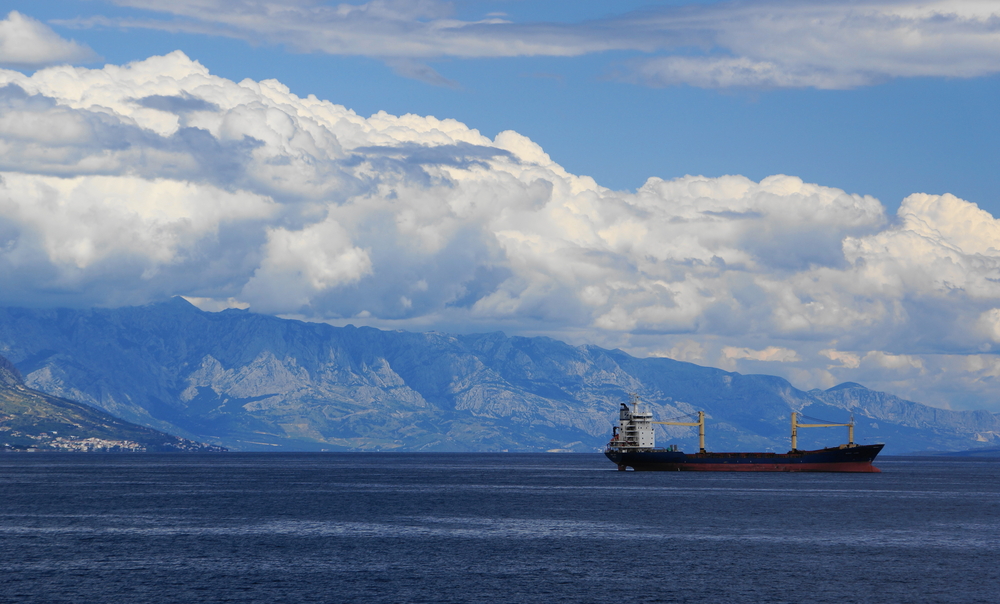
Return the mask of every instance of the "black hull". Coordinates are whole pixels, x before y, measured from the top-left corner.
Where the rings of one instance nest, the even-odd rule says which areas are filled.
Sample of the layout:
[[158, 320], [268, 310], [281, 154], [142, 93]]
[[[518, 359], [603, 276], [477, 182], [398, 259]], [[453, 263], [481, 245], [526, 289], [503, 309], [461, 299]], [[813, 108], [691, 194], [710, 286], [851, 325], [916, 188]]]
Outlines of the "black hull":
[[704, 453], [686, 454], [682, 452], [663, 450], [634, 450], [609, 448], [605, 455], [622, 470], [630, 467], [637, 471], [727, 471], [812, 472], [881, 472], [871, 464], [885, 445], [876, 444], [847, 447], [826, 448], [812, 451], [791, 451], [787, 453]]

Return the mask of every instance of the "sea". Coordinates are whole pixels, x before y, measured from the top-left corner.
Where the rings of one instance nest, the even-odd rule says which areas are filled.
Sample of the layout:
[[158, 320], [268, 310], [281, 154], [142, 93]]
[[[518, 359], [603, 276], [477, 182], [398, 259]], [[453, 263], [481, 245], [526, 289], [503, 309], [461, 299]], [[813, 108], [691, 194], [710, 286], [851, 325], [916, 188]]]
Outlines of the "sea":
[[0, 602], [49, 604], [126, 603], [636, 603], [1000, 603], [1000, 459], [879, 458], [880, 474], [621, 472], [601, 454], [331, 453], [112, 454], [0, 453]]

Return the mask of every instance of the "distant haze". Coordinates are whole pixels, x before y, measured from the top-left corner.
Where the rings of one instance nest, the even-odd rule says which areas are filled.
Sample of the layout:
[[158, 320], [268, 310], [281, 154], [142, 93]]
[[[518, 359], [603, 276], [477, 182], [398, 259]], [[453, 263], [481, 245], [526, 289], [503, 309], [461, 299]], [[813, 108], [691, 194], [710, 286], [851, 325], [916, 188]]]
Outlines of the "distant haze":
[[[635, 392], [661, 421], [705, 410], [708, 417], [708, 446], [714, 450], [787, 451], [792, 410], [839, 424], [856, 417], [858, 443], [886, 442], [886, 453], [972, 449], [994, 446], [1000, 438], [1000, 417], [984, 411], [952, 412], [931, 408], [848, 383], [827, 391], [802, 392], [778, 376], [738, 374], [667, 359], [638, 359], [621, 352], [590, 346], [575, 347], [549, 338], [508, 337], [499, 332], [461, 336], [310, 324], [235, 310], [206, 314], [178, 297], [167, 303], [111, 310], [50, 310], [0, 309], [0, 347], [34, 388], [94, 405], [121, 417], [179, 435], [240, 450], [599, 451], [608, 440], [620, 406]], [[846, 428], [803, 430], [798, 437], [801, 449], [846, 443]], [[690, 450], [698, 446], [693, 428], [661, 427], [660, 444], [678, 443]]]

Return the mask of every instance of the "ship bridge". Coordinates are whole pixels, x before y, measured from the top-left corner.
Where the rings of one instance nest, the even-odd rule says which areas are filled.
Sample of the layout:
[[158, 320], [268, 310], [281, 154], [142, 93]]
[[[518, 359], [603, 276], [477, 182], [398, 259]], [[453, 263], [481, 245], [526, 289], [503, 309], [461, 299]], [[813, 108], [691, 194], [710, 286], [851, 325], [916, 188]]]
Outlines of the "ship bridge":
[[631, 406], [622, 402], [620, 409], [620, 421], [615, 435], [618, 447], [655, 448], [655, 436], [652, 411], [648, 409], [642, 409], [637, 395], [632, 394], [631, 399]]

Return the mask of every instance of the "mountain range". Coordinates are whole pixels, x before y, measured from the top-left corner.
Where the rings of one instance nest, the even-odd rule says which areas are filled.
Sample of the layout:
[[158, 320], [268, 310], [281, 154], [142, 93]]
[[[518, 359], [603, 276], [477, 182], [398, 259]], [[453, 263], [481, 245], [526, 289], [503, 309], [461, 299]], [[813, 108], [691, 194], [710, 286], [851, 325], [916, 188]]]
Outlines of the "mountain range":
[[[706, 411], [708, 449], [787, 451], [790, 411], [838, 423], [855, 416], [857, 442], [884, 442], [889, 454], [995, 447], [1000, 437], [1000, 416], [984, 411], [952, 411], [933, 408], [848, 382], [827, 390], [802, 391], [776, 376], [740, 374], [665, 358], [637, 358], [618, 350], [571, 345], [544, 337], [509, 337], [501, 333], [461, 335], [391, 331], [295, 321], [233, 309], [215, 313], [201, 311], [180, 297], [159, 304], [111, 309], [0, 309], [0, 352], [16, 365], [28, 387], [55, 396], [83, 402], [131, 422], [187, 438], [240, 450], [595, 451], [607, 443], [619, 405], [636, 392], [660, 420]], [[820, 447], [846, 441], [846, 428], [800, 430], [799, 448]], [[662, 426], [657, 436], [659, 444], [676, 443], [688, 451], [698, 446], [693, 428]]]
[[39, 450], [92, 452], [149, 451], [222, 451], [220, 447], [207, 445], [176, 437], [142, 426], [123, 421], [94, 407], [48, 395], [26, 387], [18, 369], [7, 359], [0, 355], [0, 450]]

